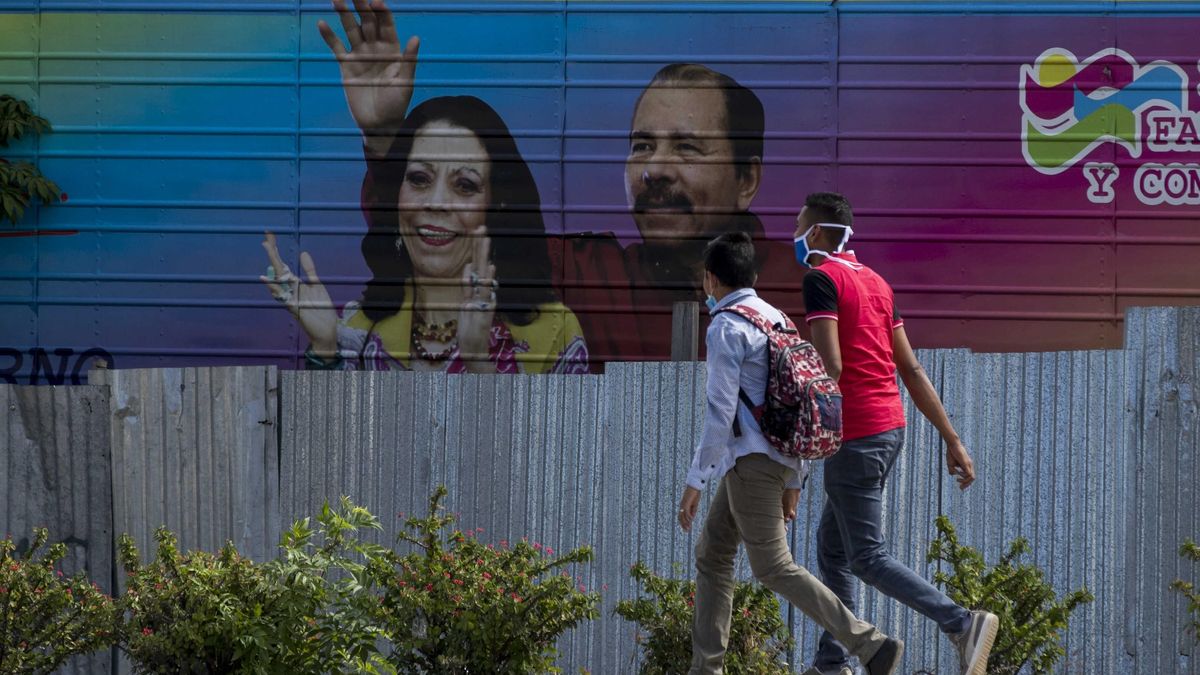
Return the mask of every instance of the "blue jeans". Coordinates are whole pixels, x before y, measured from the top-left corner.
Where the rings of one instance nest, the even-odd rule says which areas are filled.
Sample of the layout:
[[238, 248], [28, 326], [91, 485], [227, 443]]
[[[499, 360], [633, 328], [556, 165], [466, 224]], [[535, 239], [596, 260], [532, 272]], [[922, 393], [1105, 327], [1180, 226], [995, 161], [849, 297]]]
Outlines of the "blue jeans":
[[[903, 445], [905, 428], [899, 428], [873, 436], [847, 441], [837, 453], [824, 462], [824, 485], [827, 497], [818, 532], [818, 564], [822, 580], [853, 613], [858, 614], [854, 602], [856, 577], [936, 622], [944, 633], [957, 633], [968, 629], [970, 613], [893, 557], [887, 548], [882, 529], [882, 512], [884, 484]], [[847, 663], [848, 651], [827, 632], [821, 637], [815, 664], [820, 670], [833, 670]]]

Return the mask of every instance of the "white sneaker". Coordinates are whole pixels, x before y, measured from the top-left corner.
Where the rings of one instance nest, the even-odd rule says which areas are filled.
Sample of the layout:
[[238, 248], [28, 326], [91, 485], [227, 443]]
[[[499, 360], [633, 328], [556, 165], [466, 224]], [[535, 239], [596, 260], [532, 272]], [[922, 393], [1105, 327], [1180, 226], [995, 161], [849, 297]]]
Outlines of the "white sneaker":
[[967, 630], [961, 633], [948, 636], [958, 651], [962, 675], [985, 675], [989, 656], [998, 632], [999, 620], [996, 615], [983, 611], [971, 611], [971, 621]]

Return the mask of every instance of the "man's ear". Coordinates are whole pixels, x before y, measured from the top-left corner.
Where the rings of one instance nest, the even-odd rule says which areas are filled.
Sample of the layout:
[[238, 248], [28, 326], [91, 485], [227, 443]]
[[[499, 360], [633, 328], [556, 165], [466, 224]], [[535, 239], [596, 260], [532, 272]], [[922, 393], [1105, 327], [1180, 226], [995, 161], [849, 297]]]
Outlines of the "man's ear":
[[744, 211], [748, 210], [761, 184], [762, 172], [762, 162], [761, 157], [753, 157], [747, 164], [739, 168], [738, 173], [739, 190], [738, 195], [738, 211]]

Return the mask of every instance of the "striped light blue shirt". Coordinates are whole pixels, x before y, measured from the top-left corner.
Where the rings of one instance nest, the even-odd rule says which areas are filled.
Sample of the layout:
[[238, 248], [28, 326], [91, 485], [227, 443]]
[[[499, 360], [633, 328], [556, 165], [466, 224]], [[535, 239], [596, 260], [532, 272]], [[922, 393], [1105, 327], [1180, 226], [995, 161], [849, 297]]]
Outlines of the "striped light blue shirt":
[[[714, 315], [706, 334], [707, 358], [706, 410], [703, 431], [687, 476], [687, 485], [700, 490], [717, 482], [731, 469], [738, 458], [754, 453], [761, 453], [792, 470], [786, 488], [801, 488], [809, 470], [809, 461], [781, 456], [767, 441], [752, 413], [739, 399], [739, 387], [744, 390], [757, 407], [765, 400], [768, 360], [766, 335], [748, 321], [731, 313]], [[752, 287], [731, 292], [719, 302], [713, 312], [737, 304], [745, 305], [756, 310], [772, 321], [782, 320], [782, 313], [758, 297]], [[741, 436], [735, 438], [732, 427], [735, 413], [740, 424]]]

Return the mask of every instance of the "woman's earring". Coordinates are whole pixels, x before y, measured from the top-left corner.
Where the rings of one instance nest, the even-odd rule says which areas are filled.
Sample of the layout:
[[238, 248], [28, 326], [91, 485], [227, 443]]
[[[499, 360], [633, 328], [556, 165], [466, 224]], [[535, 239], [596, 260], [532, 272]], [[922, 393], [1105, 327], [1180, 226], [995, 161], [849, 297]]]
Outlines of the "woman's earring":
[[397, 236], [394, 243], [395, 248], [398, 253], [402, 252], [404, 247], [403, 240], [401, 236]]

